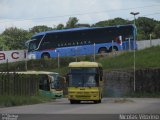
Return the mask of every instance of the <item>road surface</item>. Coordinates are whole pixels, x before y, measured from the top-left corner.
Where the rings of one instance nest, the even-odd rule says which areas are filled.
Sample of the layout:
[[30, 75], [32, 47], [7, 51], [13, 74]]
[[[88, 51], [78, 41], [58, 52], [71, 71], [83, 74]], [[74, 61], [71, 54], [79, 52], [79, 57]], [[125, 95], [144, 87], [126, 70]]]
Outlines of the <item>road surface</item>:
[[59, 99], [54, 102], [45, 103], [41, 104], [30, 105], [20, 106], [14, 107], [0, 108], [0, 113], [4, 113], [23, 114], [116, 114], [131, 113], [138, 114], [136, 113], [153, 114], [160, 114], [160, 98], [124, 98], [126, 99], [120, 98], [103, 98], [102, 103], [98, 104], [89, 103], [75, 104], [70, 104], [68, 100], [65, 98], [61, 99]]

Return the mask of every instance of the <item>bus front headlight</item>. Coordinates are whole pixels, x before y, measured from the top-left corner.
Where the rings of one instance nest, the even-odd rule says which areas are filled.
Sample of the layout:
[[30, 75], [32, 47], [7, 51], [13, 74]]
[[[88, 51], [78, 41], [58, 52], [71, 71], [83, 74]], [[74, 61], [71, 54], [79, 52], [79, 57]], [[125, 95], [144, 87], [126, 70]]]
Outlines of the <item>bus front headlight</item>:
[[36, 59], [36, 55], [34, 54], [29, 54], [28, 57], [28, 59]]

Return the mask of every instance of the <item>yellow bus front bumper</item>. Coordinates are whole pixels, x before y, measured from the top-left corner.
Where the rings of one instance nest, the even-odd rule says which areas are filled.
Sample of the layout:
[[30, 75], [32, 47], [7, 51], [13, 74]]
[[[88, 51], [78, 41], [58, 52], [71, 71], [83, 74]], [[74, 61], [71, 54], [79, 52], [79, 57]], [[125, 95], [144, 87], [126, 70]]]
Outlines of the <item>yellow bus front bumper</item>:
[[84, 101], [96, 100], [100, 100], [101, 98], [101, 94], [100, 90], [96, 87], [87, 87], [79, 88], [72, 87], [68, 88], [68, 99], [71, 100], [83, 100], [81, 101], [85, 100]]

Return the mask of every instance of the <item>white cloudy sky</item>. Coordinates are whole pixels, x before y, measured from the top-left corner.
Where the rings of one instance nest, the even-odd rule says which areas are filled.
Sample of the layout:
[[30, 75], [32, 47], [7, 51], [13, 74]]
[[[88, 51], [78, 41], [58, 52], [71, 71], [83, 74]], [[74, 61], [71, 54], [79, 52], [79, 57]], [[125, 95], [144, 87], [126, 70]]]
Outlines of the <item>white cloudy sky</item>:
[[79, 23], [86, 23], [93, 24], [99, 21], [110, 19], [112, 19], [116, 17], [120, 17], [126, 19], [133, 20], [133, 15], [129, 14], [131, 11], [136, 12], [140, 12], [140, 13], [137, 17], [145, 16], [148, 17], [153, 18], [157, 20], [160, 20], [160, 0], [0, 0], [0, 33], [1, 33], [6, 29], [4, 28], [12, 27], [16, 27], [28, 30], [30, 28], [37, 25], [46, 25], [52, 27], [53, 27], [61, 23], [65, 24], [69, 17], [76, 17], [79, 19]]

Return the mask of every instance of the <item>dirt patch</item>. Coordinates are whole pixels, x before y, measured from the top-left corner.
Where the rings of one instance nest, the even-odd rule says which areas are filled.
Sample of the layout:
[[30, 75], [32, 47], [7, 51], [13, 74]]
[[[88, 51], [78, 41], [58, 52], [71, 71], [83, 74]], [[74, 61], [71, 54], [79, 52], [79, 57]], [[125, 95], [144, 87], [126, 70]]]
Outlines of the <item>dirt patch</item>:
[[133, 103], [134, 101], [128, 98], [110, 98], [106, 100], [108, 101], [106, 102], [111, 103]]
[[135, 102], [133, 100], [125, 98], [118, 98], [113, 101], [115, 103], [130, 103]]

